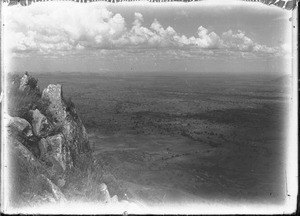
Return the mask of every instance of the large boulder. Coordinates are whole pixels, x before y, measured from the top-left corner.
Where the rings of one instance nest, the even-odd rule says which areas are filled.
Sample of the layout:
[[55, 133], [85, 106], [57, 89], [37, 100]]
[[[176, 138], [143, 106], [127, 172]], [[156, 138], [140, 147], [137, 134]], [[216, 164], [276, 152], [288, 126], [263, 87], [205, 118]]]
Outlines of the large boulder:
[[18, 137], [20, 136], [26, 138], [26, 137], [29, 138], [33, 136], [32, 127], [29, 122], [22, 118], [18, 117], [12, 117], [8, 116], [7, 119], [7, 128], [9, 132], [13, 135], [17, 136]]
[[59, 187], [53, 183], [50, 179], [44, 176], [48, 174], [43, 164], [20, 142], [12, 136], [8, 135], [7, 142], [9, 143], [8, 148], [8, 156], [10, 160], [8, 164], [8, 176], [9, 181], [6, 186], [9, 192], [10, 200], [13, 200], [13, 204], [19, 207], [19, 205], [25, 205], [28, 203], [32, 204], [36, 203], [59, 202], [66, 201], [64, 194], [60, 191]]
[[86, 169], [90, 165], [92, 157], [91, 154], [91, 149], [88, 138], [85, 128], [82, 124], [81, 121], [75, 122], [69, 115], [66, 121], [65, 120], [64, 126], [62, 132], [63, 133], [66, 140], [66, 142], [70, 149], [74, 166], [76, 166], [82, 169]]
[[27, 149], [24, 145], [13, 136], [11, 136], [8, 132], [6, 142], [9, 144], [6, 146], [7, 150], [7, 158], [10, 160], [6, 160], [7, 166], [6, 165], [8, 177], [6, 183], [4, 186], [5, 190], [11, 193], [8, 194], [10, 200], [12, 200], [14, 205], [20, 205], [27, 201], [26, 197], [23, 196], [26, 194], [32, 194], [37, 193], [35, 190], [36, 181], [35, 177], [43, 169], [42, 165], [32, 153], [31, 151]]
[[63, 134], [59, 134], [40, 139], [39, 146], [41, 154], [40, 159], [46, 162], [49, 173], [52, 179], [57, 181], [62, 178], [64, 178], [64, 174], [65, 172], [73, 167], [73, 162], [71, 158], [70, 151]]
[[81, 168], [82, 169], [86, 169], [91, 165], [92, 161], [91, 149], [86, 131], [83, 125], [81, 120], [78, 116], [74, 107], [71, 108], [67, 106], [63, 98], [62, 89], [61, 85], [55, 85], [51, 84], [42, 92], [42, 97], [50, 101], [49, 110], [56, 121], [56, 124], [62, 125], [61, 132], [65, 139], [64, 145], [66, 145], [65, 150], [70, 151], [69, 154], [73, 163], [69, 162], [66, 163], [67, 168], [71, 168], [73, 165]]
[[37, 109], [33, 110], [31, 110], [32, 122], [31, 122], [34, 135], [38, 136], [36, 137], [41, 137], [47, 134], [49, 130], [50, 126], [50, 125], [46, 117]]
[[21, 164], [25, 166], [31, 170], [34, 170], [42, 167], [41, 163], [37, 159], [32, 153], [31, 151], [27, 149], [24, 145], [12, 136], [11, 135], [9, 139], [8, 137], [9, 147], [9, 153], [10, 151], [13, 155], [14, 153], [14, 158], [16, 158], [23, 162]]
[[66, 111], [66, 107], [63, 101], [62, 96], [62, 89], [61, 85], [57, 84], [58, 85], [50, 84], [48, 87], [44, 89], [42, 94], [42, 98], [47, 99], [50, 101], [50, 104], [48, 108], [54, 118], [57, 122], [63, 122], [65, 119], [67, 115]]
[[16, 117], [12, 117], [8, 116], [6, 121], [4, 121], [8, 124], [6, 126], [8, 134], [16, 139], [20, 142], [33, 153], [36, 157], [39, 156], [40, 152], [38, 145], [37, 139], [34, 135], [33, 133], [31, 124], [29, 122], [22, 118]]

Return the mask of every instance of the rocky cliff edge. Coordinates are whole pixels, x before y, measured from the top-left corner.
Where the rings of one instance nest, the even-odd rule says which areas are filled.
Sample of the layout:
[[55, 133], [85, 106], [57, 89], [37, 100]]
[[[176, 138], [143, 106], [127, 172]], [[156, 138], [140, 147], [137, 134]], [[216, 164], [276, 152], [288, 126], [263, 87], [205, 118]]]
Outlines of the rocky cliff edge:
[[74, 170], [81, 175], [84, 176], [87, 171], [90, 173], [93, 168], [92, 148], [90, 146], [87, 134], [84, 126], [76, 111], [75, 107], [71, 100], [66, 100], [63, 95], [62, 90], [62, 86], [58, 84], [51, 84], [41, 92], [38, 86], [37, 80], [27, 73], [21, 77], [19, 76], [14, 76], [9, 79], [8, 98], [8, 113], [5, 117], [5, 128], [7, 131], [7, 137], [6, 142], [8, 147], [9, 159], [9, 188], [11, 200], [14, 200], [15, 205], [34, 205], [39, 203], [67, 201], [62, 189], [67, 187], [71, 182], [71, 176]]

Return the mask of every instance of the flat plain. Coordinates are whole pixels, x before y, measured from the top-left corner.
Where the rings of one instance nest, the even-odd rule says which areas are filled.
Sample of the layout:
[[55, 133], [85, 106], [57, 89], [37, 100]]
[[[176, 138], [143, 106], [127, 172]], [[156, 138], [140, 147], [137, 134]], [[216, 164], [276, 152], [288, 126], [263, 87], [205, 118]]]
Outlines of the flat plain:
[[[104, 74], [60, 73], [51, 73], [47, 74], [33, 74], [39, 81], [40, 88], [44, 88], [50, 83], [62, 85], [65, 97], [71, 97], [82, 120], [87, 129], [97, 162], [123, 189], [122, 194], [111, 185], [110, 193], [152, 204], [173, 202], [214, 201], [234, 201], [282, 203], [286, 196], [285, 175], [284, 171], [286, 136], [286, 120], [289, 97], [287, 91], [289, 86], [285, 78], [273, 76], [219, 74], [165, 73], [108, 73]], [[110, 186], [110, 181], [106, 182]]]

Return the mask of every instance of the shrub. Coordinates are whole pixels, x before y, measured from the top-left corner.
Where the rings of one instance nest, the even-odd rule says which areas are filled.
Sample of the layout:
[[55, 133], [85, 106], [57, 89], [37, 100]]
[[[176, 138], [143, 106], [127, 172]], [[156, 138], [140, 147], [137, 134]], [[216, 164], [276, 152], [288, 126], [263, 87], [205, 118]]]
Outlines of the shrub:
[[10, 92], [9, 97], [8, 109], [8, 113], [12, 116], [17, 116], [25, 119], [30, 122], [31, 121], [31, 117], [29, 114], [29, 110], [31, 110], [36, 102], [37, 101], [40, 99], [35, 95], [29, 94], [25, 94], [24, 92], [18, 91], [13, 91], [15, 92]]
[[66, 99], [65, 98], [63, 99], [67, 108], [67, 110], [71, 110], [75, 108], [75, 104], [72, 102], [72, 98], [70, 97]]
[[38, 80], [33, 77], [29, 76], [28, 83], [27, 84], [31, 90], [33, 90], [39, 87], [37, 86]]
[[72, 101], [71, 97], [70, 97], [66, 99], [64, 97], [63, 100], [66, 106], [66, 111], [72, 116], [75, 121], [78, 121], [79, 119], [78, 115], [75, 110], [75, 105]]
[[41, 113], [47, 117], [50, 122], [54, 121], [51, 113], [49, 112], [48, 107], [50, 105], [50, 101], [41, 97], [41, 92], [37, 85], [38, 80], [33, 77], [29, 76], [28, 83], [29, 88], [27, 88], [23, 91], [19, 91], [20, 81], [21, 77], [16, 73], [8, 78], [9, 85], [8, 94], [9, 101], [8, 102], [8, 111], [9, 115], [13, 116], [17, 116], [25, 119], [30, 122], [32, 121], [32, 117], [29, 111], [31, 110], [38, 109]]

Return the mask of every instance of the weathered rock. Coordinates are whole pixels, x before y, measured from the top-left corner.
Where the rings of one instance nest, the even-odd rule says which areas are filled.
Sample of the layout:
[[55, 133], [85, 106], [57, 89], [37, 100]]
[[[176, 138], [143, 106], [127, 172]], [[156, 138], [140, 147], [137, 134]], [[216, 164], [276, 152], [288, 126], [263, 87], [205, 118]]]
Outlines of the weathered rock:
[[30, 198], [30, 204], [33, 206], [43, 205], [49, 203], [56, 203], [56, 201], [53, 195], [47, 191], [43, 191], [42, 194], [39, 195], [35, 194], [30, 195], [29, 200]]
[[111, 197], [110, 202], [113, 203], [118, 203], [119, 201], [118, 200], [118, 196], [117, 195], [113, 195], [115, 196]]
[[73, 163], [71, 159], [70, 151], [65, 141], [64, 135], [62, 134], [57, 134], [57, 135], [46, 137], [48, 138], [42, 138], [39, 143], [40, 150], [41, 154], [41, 159], [49, 163], [52, 170], [50, 172], [52, 177], [56, 179], [61, 178], [66, 170], [67, 169], [69, 169], [73, 167]]
[[99, 198], [102, 202], [106, 202], [106, 203], [111, 201], [111, 198], [109, 192], [107, 188], [107, 185], [105, 183], [101, 183], [99, 186]]
[[10, 136], [9, 133], [6, 140], [8, 144], [7, 146], [8, 150], [8, 154], [9, 162], [7, 162], [8, 178], [9, 182], [6, 181], [5, 189], [10, 192], [9, 195], [9, 199], [14, 201], [12, 202], [17, 205], [21, 205], [26, 199], [23, 195], [27, 193], [32, 194], [36, 193], [34, 188], [36, 184], [35, 177], [36, 177], [36, 173], [43, 170], [42, 164], [38, 161], [36, 157], [20, 142], [13, 136]]
[[82, 169], [86, 169], [91, 165], [92, 159], [91, 153], [91, 149], [87, 135], [87, 134], [84, 127], [81, 122], [76, 122], [70, 118], [69, 118], [65, 121], [64, 125], [62, 133], [63, 133], [66, 139], [67, 144], [69, 147], [71, 152], [72, 158], [74, 165]]
[[[15, 195], [20, 197], [24, 200], [34, 195], [35, 202], [49, 202], [64, 201], [65, 199], [59, 188], [69, 183], [68, 175], [73, 167], [80, 168], [80, 170], [85, 170], [92, 167], [92, 152], [86, 131], [81, 121], [76, 112], [75, 107], [70, 101], [65, 102], [63, 98], [61, 85], [50, 85], [42, 92], [42, 98], [49, 100], [50, 104], [46, 103], [41, 107], [51, 114], [51, 122], [37, 109], [30, 111], [32, 115], [32, 125], [24, 119], [17, 117], [12, 117], [7, 121], [8, 135], [11, 136], [11, 152], [15, 167], [11, 173], [17, 173], [16, 178], [13, 176], [15, 183], [10, 186], [18, 185]], [[40, 100], [40, 92], [36, 84], [36, 80], [27, 74], [21, 78], [19, 89], [23, 91], [27, 94], [32, 94]]]
[[32, 170], [37, 169], [42, 167], [41, 163], [37, 160], [37, 158], [33, 155], [31, 151], [29, 150], [22, 144], [16, 139], [14, 137], [10, 137], [11, 138], [8, 138], [9, 145], [10, 143], [9, 150], [14, 153], [14, 158], [19, 159], [19, 161], [22, 161], [22, 165], [23, 165]]
[[36, 136], [41, 137], [47, 133], [50, 126], [50, 125], [46, 117], [42, 114], [40, 112], [38, 109], [34, 109], [36, 110], [31, 110], [32, 121], [31, 125], [32, 123], [33, 132]]
[[57, 180], [57, 184], [59, 188], [60, 186], [60, 188], [64, 186], [66, 182], [63, 178], [61, 178]]
[[6, 128], [9, 135], [10, 136], [16, 139], [20, 142], [34, 154], [34, 156], [38, 157], [40, 153], [39, 150], [38, 146], [37, 139], [33, 134], [31, 125], [24, 119], [18, 117], [14, 117], [6, 116], [7, 121], [5, 121], [6, 125]]
[[29, 77], [29, 76], [26, 72], [20, 80], [20, 83], [19, 90], [23, 91], [28, 87]]
[[20, 84], [19, 89], [21, 91], [29, 90], [32, 91], [36, 91], [36, 93], [40, 91], [38, 86], [37, 84], [37, 80], [33, 77], [31, 76], [26, 72], [20, 80]]
[[46, 138], [47, 144], [47, 155], [57, 161], [61, 168], [64, 170], [66, 169], [66, 162], [65, 147], [65, 142], [64, 138], [62, 134], [57, 134], [59, 135], [56, 135], [49, 137]]
[[55, 199], [57, 201], [61, 202], [65, 202], [66, 200], [65, 196], [64, 195], [61, 191], [58, 186], [57, 186], [50, 180], [42, 174], [41, 174], [37, 177], [42, 187], [42, 189], [47, 191], [51, 193]]
[[19, 136], [24, 136], [28, 138], [29, 138], [33, 135], [32, 128], [29, 122], [22, 118], [16, 117], [11, 117], [9, 116], [8, 118], [7, 125], [9, 132], [9, 133]]
[[61, 129], [63, 136], [64, 134], [66, 148], [65, 149], [67, 154], [71, 155], [72, 164], [66, 163], [67, 167], [77, 166], [84, 170], [91, 165], [91, 159], [92, 161], [91, 152], [91, 147], [90, 147], [86, 131], [80, 119], [76, 113], [76, 109], [72, 109], [72, 111], [67, 111], [67, 108], [63, 98], [61, 85], [54, 85], [50, 84], [43, 92], [42, 97], [46, 98], [50, 101], [49, 110], [54, 118], [57, 122], [57, 124], [63, 124]]
[[40, 154], [40, 158], [43, 159], [46, 157], [47, 150], [47, 146], [48, 144], [46, 139], [44, 138], [43, 138], [39, 141], [38, 146], [39, 144]]
[[9, 155], [12, 161], [9, 164], [9, 178], [14, 180], [9, 182], [9, 191], [11, 191], [11, 199], [22, 199], [26, 198], [26, 194], [36, 195], [32, 201], [33, 202], [52, 202], [54, 197], [55, 202], [66, 201], [65, 197], [58, 187], [50, 180], [46, 176], [42, 174], [45, 170], [43, 166], [35, 156], [24, 146], [16, 139], [13, 137], [8, 137], [9, 149]]
[[50, 101], [49, 110], [54, 118], [59, 122], [63, 122], [65, 119], [67, 115], [66, 111], [66, 107], [62, 99], [62, 89], [61, 85], [57, 84], [57, 85], [50, 84], [47, 88], [43, 90], [42, 97], [42, 98], [47, 99]]
[[32, 206], [33, 206], [41, 205], [49, 203], [66, 202], [67, 201], [64, 195], [58, 187], [50, 180], [42, 174], [41, 174], [36, 177], [37, 181], [37, 185], [36, 185], [40, 190], [38, 194], [30, 193], [26, 193], [25, 196], [29, 201]]

